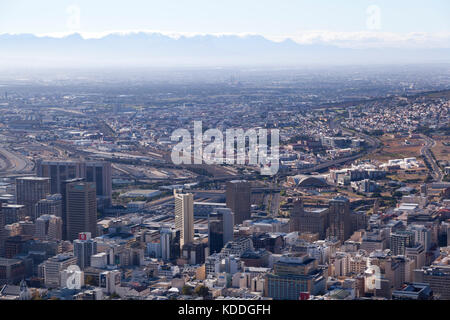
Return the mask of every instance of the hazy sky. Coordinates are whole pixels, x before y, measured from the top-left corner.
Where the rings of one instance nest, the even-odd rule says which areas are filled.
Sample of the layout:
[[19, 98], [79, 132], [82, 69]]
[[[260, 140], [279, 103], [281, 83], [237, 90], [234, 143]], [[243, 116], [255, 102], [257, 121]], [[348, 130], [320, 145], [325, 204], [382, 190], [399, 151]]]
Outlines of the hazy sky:
[[[112, 32], [159, 32], [172, 36], [203, 34], [259, 34], [271, 40], [279, 41], [289, 38], [300, 44], [323, 44], [342, 48], [373, 49], [409, 49], [407, 54], [398, 52], [398, 61], [409, 57], [414, 62], [435, 62], [448, 61], [447, 51], [450, 47], [450, 0], [38, 0], [0, 0], [0, 34], [19, 34], [28, 33], [58, 37], [77, 32], [85, 38], [100, 37]], [[70, 52], [56, 53], [64, 51], [64, 47], [47, 48], [48, 52], [40, 51], [25, 37], [16, 37], [21, 44], [4, 36], [0, 49], [1, 62], [5, 65], [31, 63], [39, 58], [49, 65], [57, 58], [66, 63], [91, 58], [93, 64], [98, 64], [96, 58], [100, 49], [94, 42], [89, 42], [91, 53], [74, 53], [70, 61]], [[380, 63], [392, 58], [390, 53], [380, 58], [378, 51], [372, 51], [377, 57], [369, 61]], [[197, 53], [190, 53], [184, 63], [196, 63]], [[221, 63], [211, 52], [211, 63]], [[332, 59], [340, 63], [342, 59], [332, 56], [320, 60]], [[157, 61], [149, 58], [145, 52], [145, 63]], [[435, 49], [436, 56], [422, 52]], [[264, 55], [264, 52], [252, 53], [251, 62], [256, 55]], [[173, 65], [174, 57], [165, 62]], [[354, 62], [353, 58], [344, 55], [347, 60]], [[33, 51], [32, 59], [25, 55]], [[111, 58], [112, 63], [118, 63], [116, 58]], [[215, 49], [213, 44], [207, 50]], [[228, 48], [233, 53], [236, 48]], [[131, 51], [126, 57], [135, 54]], [[161, 58], [167, 58], [165, 52]], [[241, 49], [249, 54], [249, 50]], [[227, 53], [225, 57], [231, 59]]]
[[[359, 32], [369, 30], [383, 32], [405, 33], [416, 32], [450, 32], [450, 1], [446, 0], [219, 0], [128, 0], [124, 1], [106, 0], [0, 0], [0, 33], [33, 33], [37, 34], [61, 32], [102, 32], [116, 30], [157, 30], [173, 32], [228, 33], [253, 33], [276, 36], [290, 36], [306, 31], [316, 30], [340, 32]], [[377, 15], [375, 25], [367, 21]]]

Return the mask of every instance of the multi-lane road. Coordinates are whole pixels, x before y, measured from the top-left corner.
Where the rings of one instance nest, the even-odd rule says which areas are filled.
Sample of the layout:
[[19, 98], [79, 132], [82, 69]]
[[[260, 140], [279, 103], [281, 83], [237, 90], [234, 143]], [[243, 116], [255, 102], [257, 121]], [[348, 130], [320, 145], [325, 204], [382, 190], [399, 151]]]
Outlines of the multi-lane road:
[[25, 157], [15, 153], [7, 148], [6, 146], [0, 146], [0, 173], [4, 176], [10, 174], [22, 174], [31, 173], [33, 169], [34, 165], [32, 161], [31, 161]]
[[348, 129], [344, 128], [339, 125], [334, 121], [330, 121], [330, 128], [338, 128], [343, 131], [351, 135], [355, 135], [365, 140], [368, 146], [367, 149], [354, 155], [347, 157], [328, 161], [309, 168], [297, 171], [300, 173], [304, 173], [319, 172], [330, 167], [334, 167], [334, 166], [358, 159], [367, 154], [374, 152], [381, 146], [381, 142], [376, 138], [367, 135], [360, 132], [355, 132]]
[[444, 176], [444, 175], [441, 169], [434, 158], [431, 153], [431, 149], [436, 145], [436, 141], [429, 137], [423, 134], [421, 136], [424, 140], [425, 141], [425, 145], [421, 148], [420, 152], [423, 157], [427, 159], [428, 162], [431, 166], [431, 174], [436, 182], [441, 182]]

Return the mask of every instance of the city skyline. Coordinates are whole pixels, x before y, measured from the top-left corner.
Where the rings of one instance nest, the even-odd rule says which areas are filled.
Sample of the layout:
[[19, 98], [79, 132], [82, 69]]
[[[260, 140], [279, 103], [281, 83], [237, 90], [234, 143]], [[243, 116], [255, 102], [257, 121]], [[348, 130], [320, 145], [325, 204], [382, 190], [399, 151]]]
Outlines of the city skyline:
[[[0, 2], [0, 301], [39, 300], [30, 310], [49, 301], [105, 301], [104, 306], [95, 307], [105, 317], [111, 306], [134, 300], [146, 309], [188, 319], [249, 317], [280, 317], [285, 311], [294, 314], [310, 304], [318, 317], [327, 309], [334, 318], [341, 311], [326, 306], [337, 300], [349, 311], [344, 301], [368, 302], [374, 307], [378, 301], [450, 301], [450, 1], [327, 0], [167, 1], [8, 0]], [[397, 308], [405, 319], [406, 305]], [[82, 317], [89, 315], [82, 305]]]

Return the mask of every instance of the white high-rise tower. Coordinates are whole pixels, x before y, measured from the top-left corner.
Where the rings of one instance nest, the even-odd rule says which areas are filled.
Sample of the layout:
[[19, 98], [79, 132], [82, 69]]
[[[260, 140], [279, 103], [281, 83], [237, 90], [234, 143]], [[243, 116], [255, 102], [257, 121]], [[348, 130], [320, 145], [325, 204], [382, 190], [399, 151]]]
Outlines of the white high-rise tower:
[[181, 190], [174, 190], [175, 206], [175, 227], [180, 230], [180, 249], [186, 244], [192, 242], [194, 237], [194, 224], [193, 205], [194, 203], [193, 198], [193, 194], [189, 193], [185, 193]]

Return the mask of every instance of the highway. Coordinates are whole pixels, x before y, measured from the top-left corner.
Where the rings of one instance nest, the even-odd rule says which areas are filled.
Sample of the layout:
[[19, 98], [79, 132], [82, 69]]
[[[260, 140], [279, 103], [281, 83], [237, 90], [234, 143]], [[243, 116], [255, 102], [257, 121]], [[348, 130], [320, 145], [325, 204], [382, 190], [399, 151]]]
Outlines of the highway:
[[7, 149], [3, 145], [0, 149], [0, 155], [1, 163], [0, 174], [10, 174], [31, 173], [34, 166], [32, 162], [24, 157], [16, 154]]
[[355, 135], [365, 140], [369, 146], [368, 149], [357, 154], [347, 157], [328, 161], [312, 167], [304, 169], [298, 171], [298, 173], [304, 173], [319, 172], [330, 167], [331, 167], [361, 158], [363, 156], [375, 152], [381, 145], [380, 141], [375, 138], [359, 132], [351, 131], [338, 125], [335, 121], [330, 121], [330, 128], [338, 128], [345, 132], [350, 134]]
[[421, 133], [421, 137], [425, 140], [425, 145], [421, 148], [420, 152], [423, 157], [427, 159], [432, 168], [431, 174], [436, 182], [441, 182], [444, 176], [444, 175], [441, 169], [438, 165], [431, 153], [431, 148], [432, 148], [436, 145], [436, 141], [429, 137]]

